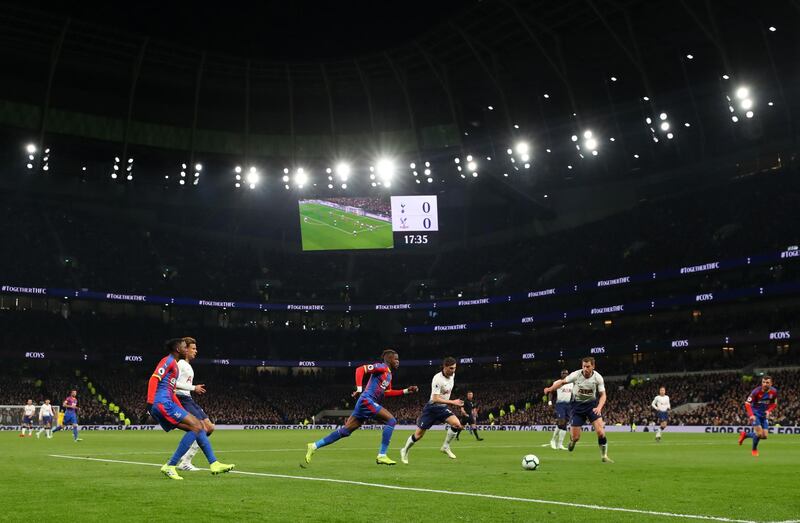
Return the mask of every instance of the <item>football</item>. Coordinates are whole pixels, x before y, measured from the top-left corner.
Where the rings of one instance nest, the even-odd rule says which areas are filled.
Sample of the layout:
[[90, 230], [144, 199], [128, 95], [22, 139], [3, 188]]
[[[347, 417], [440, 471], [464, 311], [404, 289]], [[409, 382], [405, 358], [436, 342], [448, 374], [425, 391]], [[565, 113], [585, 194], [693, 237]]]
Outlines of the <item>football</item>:
[[539, 458], [532, 454], [528, 454], [522, 458], [522, 468], [526, 470], [536, 470], [539, 465]]

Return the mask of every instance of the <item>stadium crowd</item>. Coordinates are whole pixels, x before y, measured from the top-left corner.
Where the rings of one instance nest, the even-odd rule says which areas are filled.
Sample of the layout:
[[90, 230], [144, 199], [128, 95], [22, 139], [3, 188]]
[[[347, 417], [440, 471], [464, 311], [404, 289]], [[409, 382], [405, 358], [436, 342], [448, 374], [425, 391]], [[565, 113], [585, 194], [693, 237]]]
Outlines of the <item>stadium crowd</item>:
[[[268, 372], [207, 372], [199, 369], [197, 382], [206, 385], [207, 394], [193, 396], [217, 424], [292, 424], [331, 421], [315, 418], [320, 411], [330, 409], [351, 410], [353, 403], [351, 396], [352, 386], [315, 374], [287, 375], [272, 375]], [[713, 371], [635, 379], [618, 377], [606, 381], [608, 400], [604, 413], [606, 424], [647, 426], [655, 421], [655, 414], [650, 404], [661, 386], [665, 386], [673, 408], [683, 407], [669, 416], [672, 425], [731, 425], [748, 424], [743, 404], [751, 390], [760, 384], [759, 375], [744, 375], [737, 371]], [[451, 397], [464, 399], [468, 391], [473, 391], [479, 412], [479, 424], [553, 424], [554, 410], [541, 390], [553, 380], [539, 378], [526, 380], [481, 381], [472, 383], [457, 382]], [[70, 388], [77, 387], [79, 392], [80, 418], [82, 424], [117, 424], [121, 421], [90, 393], [82, 377], [68, 378], [51, 371], [39, 373], [38, 377], [19, 373], [4, 380], [6, 384], [0, 392], [0, 404], [21, 405], [30, 397], [38, 404], [47, 397], [59, 399], [53, 404], [59, 404]], [[131, 369], [116, 369], [112, 376], [95, 368], [83, 373], [102, 396], [118, 405], [133, 423], [155, 423], [145, 414], [144, 395], [148, 376]], [[779, 370], [771, 374], [780, 394], [778, 408], [772, 417], [772, 424], [800, 425], [800, 370]], [[416, 382], [420, 387], [420, 393], [387, 399], [384, 404], [402, 424], [414, 424], [429, 396], [429, 386], [424, 382], [404, 377], [402, 387]]]

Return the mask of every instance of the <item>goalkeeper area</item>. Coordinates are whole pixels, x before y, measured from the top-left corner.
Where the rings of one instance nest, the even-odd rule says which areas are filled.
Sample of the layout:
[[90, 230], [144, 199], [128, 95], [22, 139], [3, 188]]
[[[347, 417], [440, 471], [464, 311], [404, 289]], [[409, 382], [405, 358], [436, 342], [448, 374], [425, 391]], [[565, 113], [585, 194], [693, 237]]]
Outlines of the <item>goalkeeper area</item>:
[[[797, 435], [771, 435], [761, 447], [761, 456], [753, 459], [748, 448], [737, 446], [736, 434], [683, 434], [666, 432], [661, 443], [655, 443], [652, 433], [609, 433], [609, 453], [615, 464], [601, 463], [595, 436], [587, 431], [573, 453], [547, 448], [551, 431], [484, 431], [481, 443], [465, 432], [451, 446], [458, 459], [451, 460], [439, 451], [444, 432], [434, 431], [412, 448], [409, 465], [379, 466], [374, 463], [381, 431], [363, 430], [317, 452], [309, 468], [300, 468], [306, 444], [327, 434], [322, 430], [217, 430], [211, 440], [219, 460], [237, 465], [233, 473], [213, 477], [207, 470], [181, 473], [185, 479], [181, 483], [167, 479], [158, 471], [175, 449], [182, 433], [155, 431], [81, 431], [82, 442], [74, 443], [70, 434], [57, 433], [52, 440], [17, 437], [16, 432], [0, 432], [0, 453], [3, 457], [3, 473], [0, 477], [4, 521], [38, 521], [63, 519], [65, 515], [79, 515], [81, 521], [173, 521], [188, 510], [206, 520], [231, 520], [374, 522], [378, 513], [387, 521], [551, 521], [676, 522], [680, 521], [733, 522], [785, 522], [798, 519], [800, 512], [796, 470], [800, 457], [800, 440]], [[397, 430], [388, 453], [393, 459], [411, 431]], [[521, 457], [533, 452], [542, 462], [537, 471], [522, 470]], [[37, 494], [53, 495], [52, 503], [32, 503]], [[200, 452], [193, 461], [197, 467], [208, 468]]]
[[303, 251], [338, 250], [389, 249], [394, 247], [391, 219], [388, 213], [382, 214], [347, 203], [355, 204], [362, 199], [352, 199], [358, 201], [348, 202], [337, 202], [325, 200], [299, 200], [299, 211]]

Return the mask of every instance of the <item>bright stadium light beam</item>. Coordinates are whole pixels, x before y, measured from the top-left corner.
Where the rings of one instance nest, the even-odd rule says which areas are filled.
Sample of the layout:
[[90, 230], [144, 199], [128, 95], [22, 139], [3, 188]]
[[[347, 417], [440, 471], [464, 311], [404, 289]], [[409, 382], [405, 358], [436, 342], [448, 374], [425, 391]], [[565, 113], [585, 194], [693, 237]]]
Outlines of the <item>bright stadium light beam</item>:
[[524, 155], [528, 154], [530, 148], [528, 143], [524, 142], [518, 142], [515, 147], [517, 154]]
[[36, 144], [30, 143], [26, 146], [26, 151], [30, 154], [35, 154], [37, 150], [37, 149], [35, 145]]
[[296, 187], [303, 188], [307, 184], [308, 180], [308, 175], [305, 173], [304, 168], [300, 167], [295, 170], [294, 180]]
[[351, 173], [351, 165], [345, 162], [339, 162], [335, 168], [335, 172], [338, 178], [342, 181], [347, 181]]
[[376, 162], [375, 169], [376, 173], [381, 180], [385, 182], [390, 180], [395, 176], [396, 167], [394, 163], [391, 159], [387, 158], [381, 158]]
[[745, 86], [740, 86], [736, 91], [736, 97], [741, 100], [742, 100], [749, 97], [749, 88]]
[[251, 189], [254, 189], [256, 185], [260, 182], [260, 173], [252, 167], [247, 174], [245, 178]]

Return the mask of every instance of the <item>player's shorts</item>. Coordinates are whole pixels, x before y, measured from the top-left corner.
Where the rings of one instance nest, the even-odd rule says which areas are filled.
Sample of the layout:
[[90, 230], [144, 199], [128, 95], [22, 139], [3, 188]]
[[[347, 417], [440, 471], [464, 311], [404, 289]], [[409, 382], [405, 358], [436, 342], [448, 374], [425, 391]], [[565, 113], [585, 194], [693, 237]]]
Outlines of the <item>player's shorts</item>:
[[188, 415], [187, 411], [177, 404], [169, 400], [161, 402], [158, 402], [154, 404], [151, 410], [151, 414], [159, 423], [164, 430], [168, 432], [173, 429]]
[[669, 419], [669, 415], [667, 411], [657, 411], [657, 417], [660, 423], [661, 422], [667, 422]]
[[753, 426], [759, 426], [766, 431], [769, 427], [769, 422], [765, 414], [754, 413], [755, 417], [755, 421], [753, 422]]
[[472, 425], [476, 424], [476, 417], [471, 414], [466, 415], [468, 416], [463, 417], [463, 419], [462, 424], [467, 425]]
[[377, 414], [383, 407], [371, 398], [362, 396], [358, 398], [355, 408], [350, 416], [360, 420], [366, 420], [371, 418]]
[[453, 415], [452, 411], [443, 404], [427, 403], [417, 421], [417, 426], [424, 430], [428, 430], [434, 425], [444, 423], [446, 419]]
[[22, 423], [23, 425], [32, 424], [32, 416], [23, 416]]
[[43, 416], [42, 421], [42, 423], [48, 425], [52, 424], [52, 422], [53, 418], [50, 416]]
[[582, 402], [570, 402], [571, 418], [571, 426], [575, 427], [579, 427], [583, 425], [587, 422], [591, 423], [603, 417], [594, 413], [592, 409], [597, 408], [597, 400]]
[[197, 403], [189, 396], [178, 396], [184, 409], [196, 417], [201, 420], [208, 419], [209, 417]]
[[555, 407], [556, 415], [557, 419], [562, 419], [566, 420], [570, 419], [571, 406], [571, 402], [556, 402]]
[[64, 415], [63, 421], [63, 425], [77, 425], [78, 421], [77, 414], [71, 410], [67, 410]]

